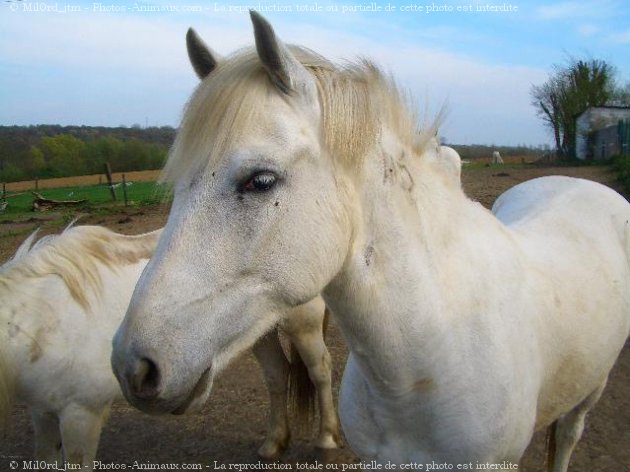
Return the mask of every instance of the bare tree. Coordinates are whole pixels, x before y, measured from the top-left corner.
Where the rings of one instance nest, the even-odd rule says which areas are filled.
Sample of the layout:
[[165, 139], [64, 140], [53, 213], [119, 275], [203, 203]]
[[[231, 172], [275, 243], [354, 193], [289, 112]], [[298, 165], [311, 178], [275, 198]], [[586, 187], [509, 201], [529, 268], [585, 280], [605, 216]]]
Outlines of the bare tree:
[[564, 66], [556, 65], [548, 81], [541, 85], [533, 86], [531, 91], [532, 103], [536, 109], [538, 114], [553, 133], [556, 145], [556, 151], [559, 158], [564, 159], [575, 156], [575, 139], [576, 135], [575, 118], [589, 107], [606, 105], [620, 94], [615, 84], [615, 70], [613, 66], [605, 61], [594, 59], [585, 60], [570, 58], [568, 64]]

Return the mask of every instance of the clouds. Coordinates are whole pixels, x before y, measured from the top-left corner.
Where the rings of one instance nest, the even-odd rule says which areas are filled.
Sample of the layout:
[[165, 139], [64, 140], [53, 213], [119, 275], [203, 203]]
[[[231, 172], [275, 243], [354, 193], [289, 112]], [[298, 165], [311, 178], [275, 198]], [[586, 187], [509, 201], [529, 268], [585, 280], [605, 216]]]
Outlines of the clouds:
[[578, 19], [606, 17], [611, 13], [611, 1], [594, 1], [570, 1], [555, 3], [548, 3], [540, 6], [536, 9], [538, 18], [542, 20], [560, 20], [564, 21]]
[[[36, 63], [71, 67], [80, 66], [102, 69], [114, 67], [119, 68], [160, 70], [168, 71], [186, 64], [185, 49], [183, 38], [187, 28], [187, 23], [163, 17], [112, 15], [105, 14], [57, 15], [45, 15], [21, 14], [14, 17], [3, 16], [0, 25], [3, 40], [0, 44], [0, 53], [4, 60], [20, 66]], [[234, 36], [233, 31], [217, 28], [223, 39], [232, 40]]]
[[[447, 101], [450, 112], [442, 132], [453, 142], [536, 143], [549, 141], [529, 102], [530, 85], [544, 82], [549, 66], [563, 58], [566, 53], [586, 44], [591, 52], [594, 40], [607, 43], [606, 50], [614, 54], [630, 42], [630, 31], [617, 26], [620, 20], [617, 2], [564, 2], [519, 9], [520, 14], [452, 14], [418, 15], [398, 13], [382, 14], [267, 14], [279, 34], [285, 41], [302, 44], [336, 60], [367, 55], [390, 71], [423, 102], [428, 98], [430, 111], [435, 112]], [[63, 14], [8, 11], [6, 3], [0, 10], [0, 94], [0, 124], [24, 124], [47, 123], [109, 125], [141, 123], [177, 125], [182, 108], [197, 82], [186, 57], [184, 38], [187, 28], [193, 25], [213, 49], [224, 55], [253, 42], [248, 14], [218, 10], [209, 1], [201, 11], [169, 13], [117, 13], [97, 11], [92, 3], [84, 3], [82, 12]], [[606, 5], [608, 16], [595, 11], [597, 5]], [[630, 68], [613, 61], [623, 72]], [[145, 5], [168, 6], [165, 1]], [[569, 28], [573, 34], [563, 33], [562, 28]], [[320, 2], [325, 6], [336, 2]]]
[[626, 44], [630, 44], [630, 29], [626, 29], [626, 30], [615, 33], [608, 35], [608, 38], [611, 42], [624, 45]]
[[543, 5], [536, 8], [536, 19], [546, 22], [564, 23], [580, 35], [592, 39], [597, 39], [609, 45], [630, 43], [630, 31], [627, 27], [629, 19], [627, 3], [619, 0], [588, 0], [586, 1], [568, 1]]
[[[393, 74], [401, 85], [410, 90], [423, 110], [426, 106], [430, 115], [437, 114], [444, 105], [448, 111], [441, 132], [453, 143], [528, 143], [537, 144], [547, 142], [550, 138], [540, 124], [530, 103], [530, 91], [532, 84], [544, 83], [548, 72], [545, 68], [508, 64], [501, 64], [444, 49], [428, 43], [424, 34], [422, 42], [403, 41], [404, 33], [397, 35], [390, 31], [376, 39], [368, 35], [347, 32], [331, 31], [317, 27], [307, 27], [276, 24], [276, 30], [284, 40], [299, 42], [330, 58], [351, 60], [361, 56], [367, 56]], [[469, 33], [463, 32], [460, 37], [467, 38]]]
[[592, 36], [600, 32], [600, 28], [598, 26], [588, 23], [578, 24], [577, 29], [578, 33], [583, 36], [588, 36], [586, 37]]

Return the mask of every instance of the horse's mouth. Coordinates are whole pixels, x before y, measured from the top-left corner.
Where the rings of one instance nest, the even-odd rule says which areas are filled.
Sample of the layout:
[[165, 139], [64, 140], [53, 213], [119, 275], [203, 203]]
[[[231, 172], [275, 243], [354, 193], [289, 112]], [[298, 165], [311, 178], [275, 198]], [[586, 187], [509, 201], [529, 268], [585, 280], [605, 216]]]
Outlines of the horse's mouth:
[[178, 407], [171, 411], [172, 414], [177, 415], [199, 411], [207, 399], [213, 384], [213, 376], [210, 368], [208, 368], [202, 375], [186, 400]]

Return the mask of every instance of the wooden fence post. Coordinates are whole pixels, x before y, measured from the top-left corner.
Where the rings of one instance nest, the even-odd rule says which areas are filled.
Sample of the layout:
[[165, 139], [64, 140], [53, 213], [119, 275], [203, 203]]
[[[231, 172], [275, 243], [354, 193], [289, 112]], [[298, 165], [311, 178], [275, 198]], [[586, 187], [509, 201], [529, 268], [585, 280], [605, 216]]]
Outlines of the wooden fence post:
[[112, 197], [113, 201], [115, 202], [117, 201], [116, 196], [115, 190], [113, 186], [113, 184], [111, 170], [110, 164], [107, 161], [104, 165], [105, 169], [105, 173], [107, 178], [108, 184]]
[[124, 206], [127, 207], [128, 205], [127, 191], [125, 174], [123, 172], [122, 177], [123, 194], [124, 198]]

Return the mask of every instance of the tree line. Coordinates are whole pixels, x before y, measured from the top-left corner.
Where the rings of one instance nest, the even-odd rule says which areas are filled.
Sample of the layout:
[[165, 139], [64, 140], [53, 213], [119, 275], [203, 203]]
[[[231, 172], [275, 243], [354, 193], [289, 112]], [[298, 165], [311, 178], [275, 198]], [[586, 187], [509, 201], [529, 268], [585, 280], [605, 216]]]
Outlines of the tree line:
[[115, 128], [75, 126], [38, 125], [25, 127], [19, 126], [0, 126], [0, 181], [9, 182], [38, 178], [61, 177], [102, 173], [105, 162], [109, 162], [113, 172], [124, 172], [138, 170], [160, 169], [163, 165], [169, 148], [174, 139], [176, 129], [169, 127], [142, 128], [138, 127], [127, 128], [123, 127]]
[[[0, 181], [8, 182], [41, 178], [62, 177], [103, 173], [104, 163], [109, 162], [113, 172], [124, 172], [138, 170], [160, 169], [164, 164], [168, 150], [175, 138], [176, 130], [171, 127], [161, 127], [143, 128], [139, 126], [111, 128], [102, 127], [44, 125], [35, 126], [0, 126]], [[543, 151], [540, 147], [518, 146], [470, 145], [453, 145], [464, 159], [472, 159], [491, 156], [493, 151], [498, 150], [503, 155], [517, 155], [522, 156], [541, 155]]]

